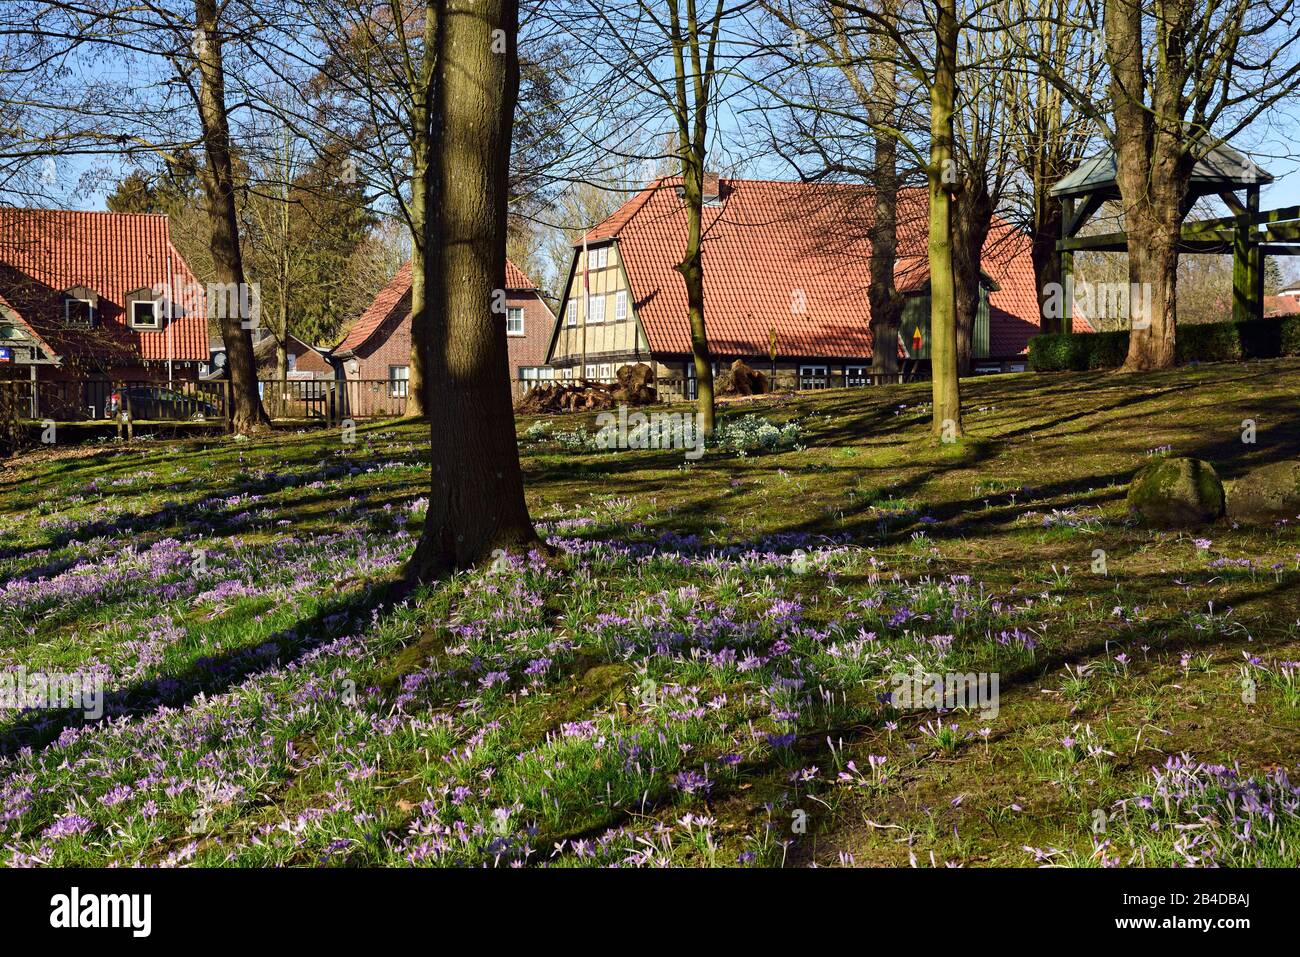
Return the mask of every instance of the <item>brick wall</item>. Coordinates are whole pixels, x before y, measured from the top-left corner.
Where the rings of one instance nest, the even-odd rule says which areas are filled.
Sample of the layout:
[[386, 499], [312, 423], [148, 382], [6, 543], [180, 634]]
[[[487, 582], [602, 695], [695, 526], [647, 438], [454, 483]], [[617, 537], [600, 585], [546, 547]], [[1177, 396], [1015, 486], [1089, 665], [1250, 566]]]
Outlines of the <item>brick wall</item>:
[[532, 293], [512, 293], [507, 300], [507, 308], [522, 308], [524, 312], [524, 336], [507, 335], [511, 380], [521, 379], [520, 367], [545, 365], [546, 355], [556, 319], [539, 295]]
[[[524, 336], [507, 335], [510, 375], [512, 380], [520, 379], [520, 367], [544, 365], [555, 318], [540, 297], [534, 293], [513, 292], [507, 297], [507, 308], [522, 308], [524, 312]], [[350, 368], [351, 359], [343, 361], [347, 379], [389, 379], [389, 366], [410, 366], [411, 328], [409, 312], [384, 323], [357, 353], [358, 371], [354, 374]]]

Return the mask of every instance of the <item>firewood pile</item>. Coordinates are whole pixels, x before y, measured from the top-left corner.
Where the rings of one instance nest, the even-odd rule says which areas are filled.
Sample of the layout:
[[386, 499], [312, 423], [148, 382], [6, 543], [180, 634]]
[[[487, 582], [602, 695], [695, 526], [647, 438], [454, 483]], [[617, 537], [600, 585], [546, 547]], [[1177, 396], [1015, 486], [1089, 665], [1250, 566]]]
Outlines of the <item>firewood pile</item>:
[[619, 405], [644, 405], [656, 402], [656, 391], [651, 384], [653, 373], [649, 366], [643, 363], [621, 367], [617, 372], [617, 383], [579, 382], [570, 383], [552, 382], [539, 384], [531, 389], [517, 401], [515, 408], [517, 412], [529, 414], [568, 413], [609, 410]]

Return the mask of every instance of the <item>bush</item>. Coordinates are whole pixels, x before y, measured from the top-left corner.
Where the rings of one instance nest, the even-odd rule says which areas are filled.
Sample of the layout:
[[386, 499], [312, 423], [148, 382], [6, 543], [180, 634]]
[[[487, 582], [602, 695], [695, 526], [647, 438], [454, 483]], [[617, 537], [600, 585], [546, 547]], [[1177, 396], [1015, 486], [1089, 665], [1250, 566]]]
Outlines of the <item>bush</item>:
[[[1177, 330], [1177, 357], [1179, 362], [1212, 362], [1300, 356], [1300, 315], [1281, 318], [1180, 326]], [[1071, 334], [1045, 334], [1032, 337], [1029, 343], [1029, 367], [1035, 371], [1081, 371], [1121, 367], [1127, 354], [1129, 333], [1122, 330], [1114, 332]]]

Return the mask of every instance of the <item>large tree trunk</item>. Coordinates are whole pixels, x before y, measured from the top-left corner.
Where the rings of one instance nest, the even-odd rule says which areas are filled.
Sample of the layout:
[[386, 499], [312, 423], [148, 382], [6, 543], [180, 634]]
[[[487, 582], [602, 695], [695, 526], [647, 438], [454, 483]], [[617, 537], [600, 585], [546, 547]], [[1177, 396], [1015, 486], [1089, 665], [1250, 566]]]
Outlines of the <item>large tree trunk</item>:
[[983, 184], [969, 181], [953, 205], [953, 261], [955, 316], [957, 335], [957, 365], [960, 375], [968, 375], [971, 371], [973, 355], [973, 334], [980, 302], [980, 285], [983, 248], [991, 226], [992, 216], [992, 200]]
[[215, 283], [236, 294], [208, 298], [210, 313], [215, 307], [226, 352], [232, 408], [230, 412], [234, 433], [249, 434], [270, 424], [259, 397], [249, 320], [239, 309], [230, 308], [232, 301], [251, 302], [253, 297], [245, 295], [246, 281], [240, 248], [229, 127], [224, 91], [222, 40], [218, 27], [216, 0], [195, 0], [197, 36], [196, 52], [200, 76], [198, 107], [202, 126], [206, 162], [201, 179], [206, 201]]
[[436, 157], [440, 156], [442, 128], [440, 91], [445, 78], [440, 59], [446, 52], [442, 33], [446, 12], [443, 0], [424, 0], [423, 47], [424, 55], [410, 93], [411, 101], [412, 192], [409, 207], [412, 236], [411, 349], [406, 415], [415, 418], [425, 418], [431, 406], [431, 373], [434, 314], [430, 278], [441, 267], [437, 248], [441, 240], [436, 227], [440, 207], [439, 192], [441, 185]]
[[1051, 298], [1060, 296], [1059, 290], [1062, 282], [1061, 254], [1056, 250], [1056, 243], [1061, 237], [1061, 229], [1064, 217], [1061, 202], [1046, 194], [1046, 185], [1042, 188], [1035, 184], [1035, 208], [1034, 217], [1035, 226], [1031, 239], [1031, 259], [1034, 269], [1042, 333], [1057, 333], [1072, 330], [1072, 317], [1057, 316], [1054, 308], [1049, 307], [1048, 303]]
[[1106, 49], [1111, 72], [1111, 98], [1114, 118], [1118, 184], [1124, 210], [1128, 240], [1130, 337], [1128, 355], [1122, 371], [1143, 371], [1170, 368], [1175, 364], [1177, 246], [1194, 159], [1182, 146], [1183, 128], [1178, 84], [1167, 76], [1153, 91], [1153, 105], [1146, 105], [1146, 81], [1143, 69], [1143, 7], [1128, 0], [1107, 0], [1105, 14]]
[[409, 580], [430, 581], [490, 558], [495, 550], [526, 549], [537, 541], [525, 502], [508, 377], [505, 321], [492, 308], [505, 284], [509, 155], [519, 76], [517, 53], [518, 0], [446, 0], [438, 61], [440, 76], [437, 111], [444, 133], [431, 171], [438, 177], [436, 269], [430, 271], [428, 293], [434, 317], [429, 379], [432, 476], [430, 499], [424, 530], [407, 570]]
[[953, 117], [955, 102], [955, 70], [958, 26], [955, 16], [955, 0], [935, 0], [937, 57], [934, 81], [930, 89], [931, 139], [928, 173], [929, 197], [929, 232], [928, 245], [931, 298], [931, 350], [933, 414], [931, 431], [943, 440], [953, 440], [963, 434], [958, 380], [950, 182], [953, 165]]
[[706, 436], [712, 436], [715, 426], [715, 408], [712, 363], [705, 324], [702, 252], [702, 203], [703, 171], [699, 156], [693, 156], [689, 161], [683, 156], [683, 183], [687, 217], [688, 233], [686, 250], [682, 261], [676, 268], [683, 277], [686, 289], [697, 394], [697, 408], [702, 415], [703, 430]]
[[[897, 96], [896, 44], [886, 33], [880, 32], [872, 37], [874, 60], [872, 67], [873, 89], [868, 114], [874, 133], [874, 151], [872, 168], [874, 212], [870, 233], [871, 250], [868, 295], [872, 341], [872, 372], [876, 375], [894, 375], [899, 369], [898, 338], [904, 302], [895, 285], [897, 245], [897, 204], [898, 186], [896, 137], [888, 129], [894, 127]], [[882, 6], [882, 13], [893, 14], [893, 0], [888, 0]]]

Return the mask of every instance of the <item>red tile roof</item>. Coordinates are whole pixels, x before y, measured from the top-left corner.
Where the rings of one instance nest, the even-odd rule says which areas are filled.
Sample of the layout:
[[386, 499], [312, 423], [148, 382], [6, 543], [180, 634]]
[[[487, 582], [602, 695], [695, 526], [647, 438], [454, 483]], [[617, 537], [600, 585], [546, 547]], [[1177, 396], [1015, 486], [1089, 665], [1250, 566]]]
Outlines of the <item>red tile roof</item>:
[[[172, 358], [179, 361], [205, 360], [209, 357], [207, 324], [192, 272], [171, 243], [168, 220], [162, 215], [31, 209], [0, 209], [0, 287], [8, 304], [53, 353], [64, 359], [93, 356], [119, 363]], [[179, 291], [170, 335], [165, 322], [158, 332], [131, 329], [125, 315], [126, 296], [139, 290], [166, 287], [169, 279]], [[89, 288], [99, 297], [94, 330], [69, 329], [64, 322], [64, 291], [78, 287]]]
[[[704, 258], [705, 292], [710, 345], [720, 355], [766, 355], [770, 329], [775, 328], [779, 350], [787, 355], [862, 358], [871, 355], [870, 312], [868, 300], [870, 243], [866, 237], [872, 214], [869, 192], [861, 186], [724, 179], [720, 204], [704, 207]], [[587, 244], [617, 238], [640, 318], [653, 352], [682, 354], [691, 351], [684, 284], [675, 268], [682, 256], [686, 231], [684, 205], [677, 192], [678, 178], [664, 178], [645, 188], [585, 235]], [[990, 354], [1001, 357], [1019, 355], [1038, 329], [1039, 313], [1028, 236], [997, 219], [984, 250], [982, 269], [1000, 287], [990, 295]], [[896, 284], [901, 292], [916, 292], [928, 284], [928, 202], [925, 190], [907, 189], [899, 194]], [[1086, 322], [1076, 316], [1075, 331], [1091, 331]]]
[[1300, 296], [1264, 296], [1264, 316], [1268, 318], [1296, 315], [1300, 315]]
[[[359, 349], [392, 316], [409, 314], [411, 307], [412, 262], [408, 260], [378, 294], [367, 309], [350, 328], [344, 338], [332, 351], [337, 356]], [[508, 258], [506, 264], [506, 289], [513, 291], [535, 291], [538, 287]]]

